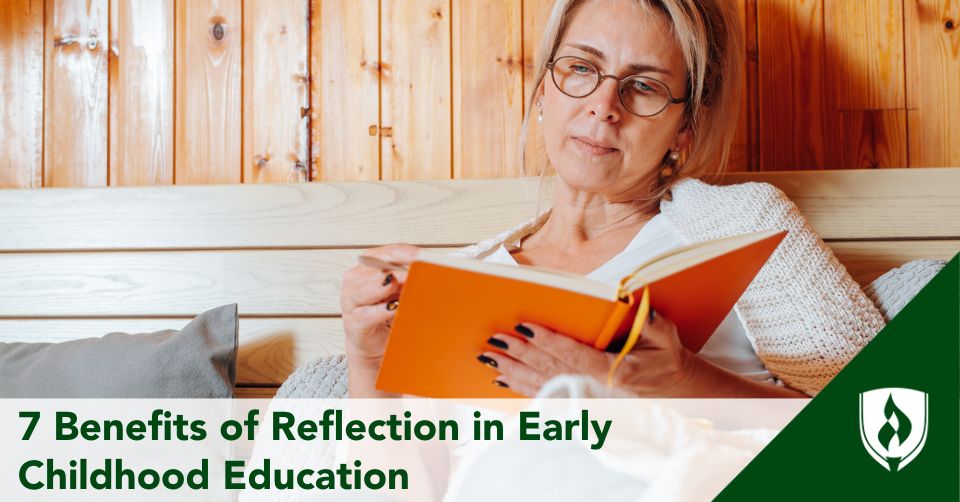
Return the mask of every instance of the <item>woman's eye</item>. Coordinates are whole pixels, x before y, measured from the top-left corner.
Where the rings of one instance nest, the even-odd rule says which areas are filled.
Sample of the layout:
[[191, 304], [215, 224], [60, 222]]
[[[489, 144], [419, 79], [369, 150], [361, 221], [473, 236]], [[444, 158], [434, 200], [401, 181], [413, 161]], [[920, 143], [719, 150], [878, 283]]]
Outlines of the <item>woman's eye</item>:
[[572, 66], [572, 68], [575, 72], [583, 74], [591, 71], [590, 68], [582, 65], [576, 65]]
[[650, 92], [654, 91], [653, 87], [650, 86], [646, 83], [640, 80], [635, 80], [635, 86], [634, 86], [636, 90], [644, 92]]

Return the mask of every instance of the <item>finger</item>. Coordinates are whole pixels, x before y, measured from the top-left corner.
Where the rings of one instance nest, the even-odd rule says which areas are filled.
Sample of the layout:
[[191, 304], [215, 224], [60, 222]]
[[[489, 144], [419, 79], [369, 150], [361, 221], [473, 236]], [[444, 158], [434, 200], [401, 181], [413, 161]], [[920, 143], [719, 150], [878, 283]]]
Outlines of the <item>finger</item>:
[[406, 277], [406, 271], [381, 272], [370, 269], [356, 272], [356, 278], [352, 279], [355, 285], [351, 293], [345, 295], [345, 305], [341, 305], [344, 310], [351, 310], [361, 306], [370, 305], [385, 302], [389, 298], [399, 295]]
[[523, 339], [502, 333], [497, 333], [487, 343], [491, 346], [501, 350], [512, 358], [522, 362], [536, 371], [548, 377], [578, 371], [574, 368], [569, 367], [552, 355], [547, 353]]
[[543, 375], [521, 362], [513, 359], [505, 354], [489, 351], [482, 354], [482, 355], [494, 361], [495, 367], [501, 374], [494, 380], [504, 383], [510, 389], [529, 397], [533, 397], [548, 379]]
[[647, 321], [635, 346], [633, 347], [632, 351], [639, 351], [653, 349], [660, 349], [670, 345], [679, 343], [679, 338], [677, 328], [674, 322], [657, 311]]
[[365, 250], [362, 254], [366, 256], [371, 256], [400, 265], [409, 265], [414, 261], [422, 248], [408, 244], [389, 244], [391, 245], [382, 246]]
[[609, 368], [607, 359], [604, 352], [565, 335], [536, 324], [525, 322], [517, 325], [515, 329], [526, 337], [529, 343], [562, 362], [566, 366], [576, 370], [576, 373], [598, 376], [605, 375]]
[[345, 320], [350, 323], [351, 331], [362, 332], [367, 332], [380, 325], [385, 324], [390, 325], [395, 315], [396, 309], [389, 309], [391, 301], [357, 307], [348, 313], [344, 313]]

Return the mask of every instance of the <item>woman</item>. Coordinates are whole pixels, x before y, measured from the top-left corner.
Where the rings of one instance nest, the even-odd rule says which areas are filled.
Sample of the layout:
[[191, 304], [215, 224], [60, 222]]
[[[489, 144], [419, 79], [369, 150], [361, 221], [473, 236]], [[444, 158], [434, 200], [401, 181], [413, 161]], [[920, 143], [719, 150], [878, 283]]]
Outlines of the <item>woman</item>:
[[[615, 386], [638, 396], [705, 397], [801, 397], [815, 394], [884, 324], [881, 316], [781, 192], [768, 185], [748, 184], [732, 187], [714, 187], [695, 180], [724, 166], [737, 123], [742, 70], [738, 20], [731, 1], [718, 0], [559, 0], [554, 8], [538, 54], [538, 83], [530, 98], [520, 146], [522, 161], [530, 115], [536, 110], [550, 166], [557, 172], [553, 207], [530, 222], [463, 251], [463, 255], [495, 261], [548, 267], [598, 278], [616, 278], [649, 256], [692, 241], [769, 228], [789, 229], [789, 235], [700, 354], [689, 353], [679, 342], [675, 325], [666, 317], [653, 315], [639, 342], [616, 372]], [[489, 364], [501, 373], [491, 384], [507, 387], [533, 396], [548, 379], [561, 374], [586, 374], [603, 380], [614, 355], [578, 343], [541, 325], [520, 324], [514, 333], [491, 334], [490, 347], [474, 364]], [[373, 386], [405, 275], [356, 266], [344, 276], [342, 299], [351, 397], [388, 397]], [[412, 245], [392, 245], [369, 250], [364, 254], [403, 264], [411, 263], [419, 250]]]

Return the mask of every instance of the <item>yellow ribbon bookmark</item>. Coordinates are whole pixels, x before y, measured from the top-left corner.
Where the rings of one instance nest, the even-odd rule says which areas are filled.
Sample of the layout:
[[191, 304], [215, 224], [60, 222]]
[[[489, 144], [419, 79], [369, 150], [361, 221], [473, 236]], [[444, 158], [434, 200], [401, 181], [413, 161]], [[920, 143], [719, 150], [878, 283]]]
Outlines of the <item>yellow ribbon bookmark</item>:
[[[616, 370], [628, 353], [632, 350], [639, 338], [648, 318], [650, 307], [650, 295], [648, 286], [644, 286], [643, 292], [639, 306], [629, 334], [625, 343], [616, 357], [609, 370], [607, 380], [607, 387], [612, 387], [613, 376]], [[622, 289], [625, 281], [620, 284]]]

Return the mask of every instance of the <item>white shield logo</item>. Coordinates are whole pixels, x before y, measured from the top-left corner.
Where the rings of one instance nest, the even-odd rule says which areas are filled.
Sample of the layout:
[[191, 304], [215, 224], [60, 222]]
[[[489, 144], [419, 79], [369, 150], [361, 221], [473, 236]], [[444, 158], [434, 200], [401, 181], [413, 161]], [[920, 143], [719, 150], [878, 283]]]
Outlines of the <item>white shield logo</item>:
[[903, 388], [883, 388], [860, 393], [860, 430], [862, 443], [869, 454], [881, 465], [889, 471], [894, 472], [901, 470], [917, 456], [924, 446], [927, 434], [928, 395], [920, 391]]

